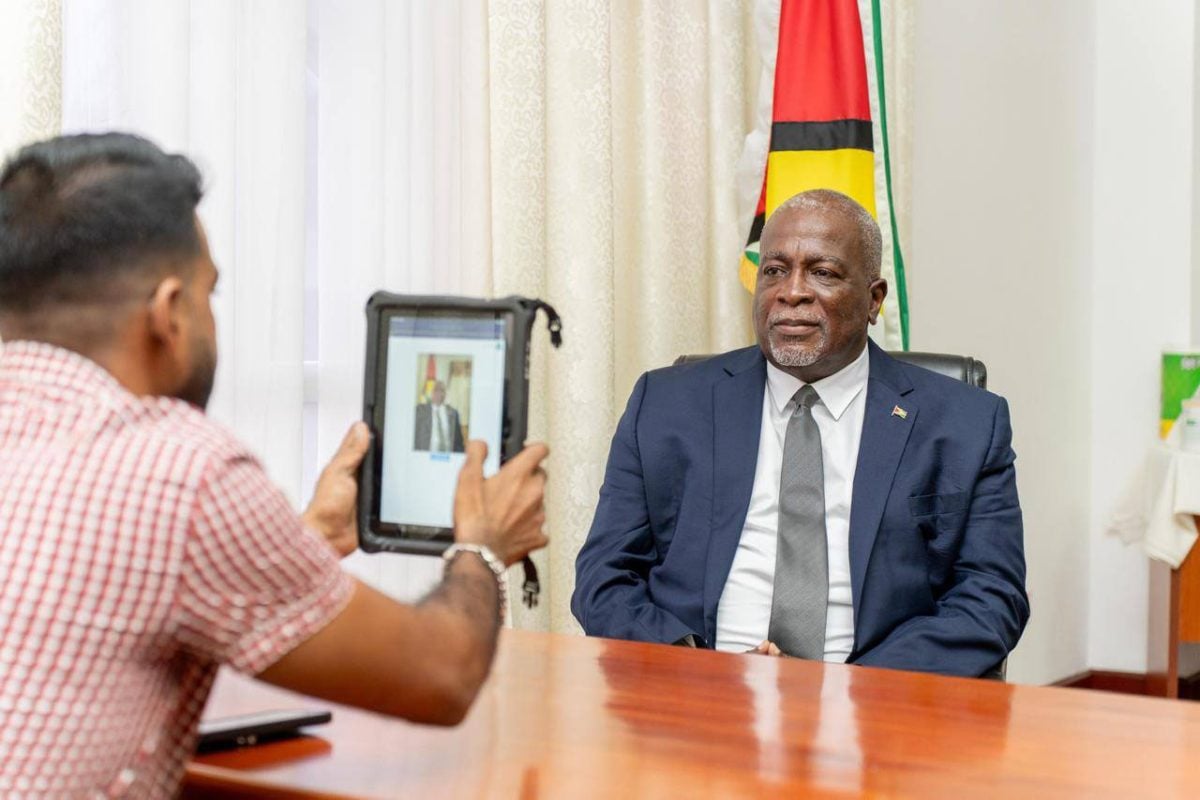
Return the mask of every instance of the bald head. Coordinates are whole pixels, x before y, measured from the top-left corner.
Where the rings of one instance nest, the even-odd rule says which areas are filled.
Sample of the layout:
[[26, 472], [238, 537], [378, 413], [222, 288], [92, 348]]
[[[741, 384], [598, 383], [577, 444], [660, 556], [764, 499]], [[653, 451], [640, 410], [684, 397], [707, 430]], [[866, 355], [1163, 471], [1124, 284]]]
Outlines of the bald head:
[[882, 238], [878, 224], [867, 209], [845, 194], [830, 189], [814, 189], [794, 195], [778, 207], [772, 214], [766, 225], [778, 217], [786, 216], [792, 212], [814, 212], [832, 214], [842, 217], [853, 225], [863, 260], [863, 265], [869, 278], [873, 280], [881, 277]]
[[760, 346], [770, 363], [808, 383], [836, 373], [860, 356], [866, 346], [868, 326], [876, 322], [888, 285], [880, 276], [881, 238], [877, 224], [863, 207], [845, 195], [827, 189], [798, 194], [776, 209], [763, 229], [760, 244], [760, 262], [755, 294], [755, 324]]

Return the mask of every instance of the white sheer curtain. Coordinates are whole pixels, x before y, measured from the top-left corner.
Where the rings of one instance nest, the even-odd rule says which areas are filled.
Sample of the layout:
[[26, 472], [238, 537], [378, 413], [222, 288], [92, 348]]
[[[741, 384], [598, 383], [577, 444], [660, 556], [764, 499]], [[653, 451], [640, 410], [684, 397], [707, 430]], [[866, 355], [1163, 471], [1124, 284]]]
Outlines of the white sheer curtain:
[[304, 7], [286, 0], [246, 3], [224, 0], [191, 3], [150, 0], [67, 0], [64, 6], [63, 131], [121, 129], [146, 135], [168, 150], [189, 153], [205, 173], [208, 191], [200, 210], [221, 275], [216, 306], [220, 359], [211, 413], [248, 441], [295, 503], [301, 498], [305, 192], [305, 76], [306, 20]]
[[[63, 128], [68, 131], [120, 129], [145, 134], [167, 149], [192, 155], [207, 176], [208, 192], [200, 210], [222, 278], [216, 305], [221, 361], [210, 412], [248, 441], [297, 505], [307, 500], [316, 473], [361, 411], [364, 303], [373, 290], [484, 294], [490, 289], [485, 4], [471, 0], [411, 3], [256, 0], [65, 0], [63, 8]], [[441, 572], [437, 560], [386, 556], [355, 556], [350, 568], [393, 594], [408, 598], [423, 592]]]
[[[414, 2], [320, 0], [315, 5], [318, 117], [316, 129], [318, 378], [316, 451], [322, 463], [338, 444], [349, 420], [360, 417], [365, 333], [364, 304], [372, 291], [484, 295], [490, 292], [489, 178], [487, 170], [486, 14], [484, 1]], [[418, 596], [442, 574], [438, 559], [355, 554], [350, 560], [353, 571], [403, 599]]]
[[60, 128], [61, 104], [61, 0], [4, 0], [0, 5], [0, 108], [0, 159], [7, 157], [20, 145], [58, 133]]

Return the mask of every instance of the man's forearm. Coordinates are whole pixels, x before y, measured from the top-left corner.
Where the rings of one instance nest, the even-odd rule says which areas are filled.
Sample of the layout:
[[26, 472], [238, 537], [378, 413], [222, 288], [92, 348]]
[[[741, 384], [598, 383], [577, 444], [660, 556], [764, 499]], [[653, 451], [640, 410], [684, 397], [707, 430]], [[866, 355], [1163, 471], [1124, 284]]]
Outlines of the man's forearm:
[[486, 677], [495, 652], [500, 621], [499, 589], [495, 575], [481, 557], [473, 553], [465, 552], [456, 556], [447, 566], [443, 580], [418, 604], [418, 611], [431, 617], [436, 629], [436, 641], [455, 652], [445, 660], [446, 669], [459, 668], [464, 691], [473, 697]]
[[495, 574], [479, 555], [469, 552], [461, 552], [447, 566], [443, 579], [421, 602], [421, 606], [439, 606], [461, 614], [477, 626], [489, 645], [494, 645], [500, 623], [499, 590]]
[[996, 579], [978, 576], [968, 585], [959, 587], [940, 601], [936, 614], [909, 618], [854, 661], [865, 666], [875, 666], [974, 677], [983, 675], [997, 666], [1017, 644], [1029, 614], [1026, 596], [1019, 588], [1007, 588]]

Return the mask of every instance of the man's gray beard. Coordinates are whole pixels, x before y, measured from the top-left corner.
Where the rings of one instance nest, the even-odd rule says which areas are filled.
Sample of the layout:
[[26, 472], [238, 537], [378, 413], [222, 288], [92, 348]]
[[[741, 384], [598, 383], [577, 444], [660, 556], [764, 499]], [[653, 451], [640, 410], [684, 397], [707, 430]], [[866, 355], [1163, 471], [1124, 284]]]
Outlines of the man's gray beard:
[[820, 340], [810, 347], [798, 344], [787, 344], [777, 343], [772, 338], [768, 339], [769, 348], [772, 358], [776, 364], [782, 367], [803, 367], [810, 366], [823, 358], [826, 342], [823, 335]]

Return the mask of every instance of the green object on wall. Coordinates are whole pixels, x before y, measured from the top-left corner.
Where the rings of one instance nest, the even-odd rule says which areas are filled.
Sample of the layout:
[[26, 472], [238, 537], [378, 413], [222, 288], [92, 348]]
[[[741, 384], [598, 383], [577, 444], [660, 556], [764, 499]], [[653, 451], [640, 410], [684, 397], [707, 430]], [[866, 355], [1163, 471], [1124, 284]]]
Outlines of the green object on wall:
[[1200, 352], [1192, 351], [1164, 351], [1162, 358], [1162, 379], [1160, 435], [1163, 439], [1167, 438], [1175, 422], [1181, 414], [1183, 401], [1191, 399], [1200, 387]]

